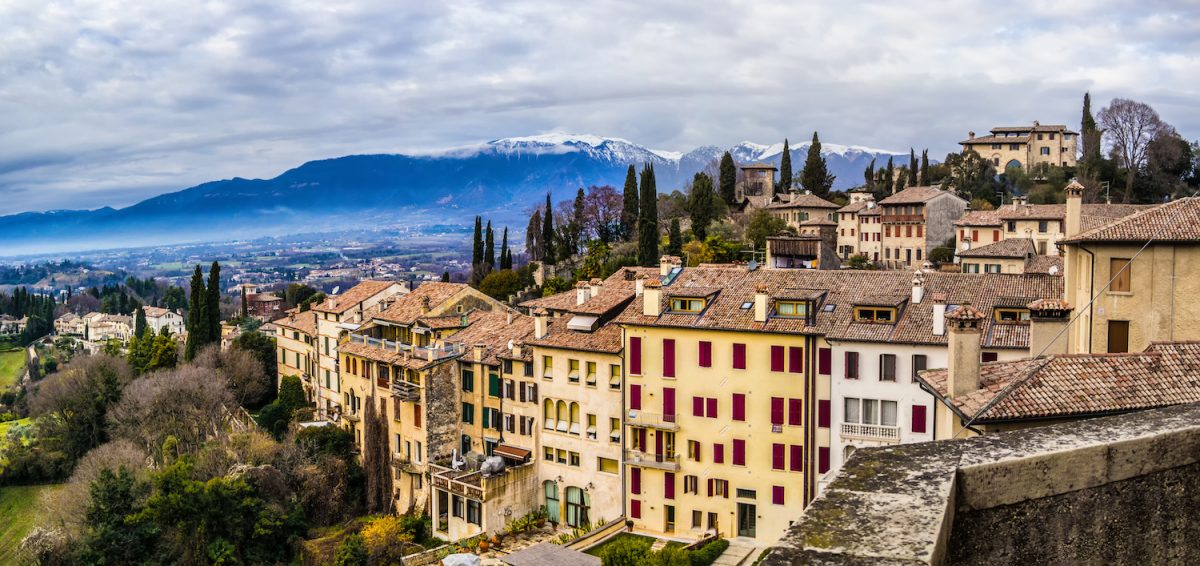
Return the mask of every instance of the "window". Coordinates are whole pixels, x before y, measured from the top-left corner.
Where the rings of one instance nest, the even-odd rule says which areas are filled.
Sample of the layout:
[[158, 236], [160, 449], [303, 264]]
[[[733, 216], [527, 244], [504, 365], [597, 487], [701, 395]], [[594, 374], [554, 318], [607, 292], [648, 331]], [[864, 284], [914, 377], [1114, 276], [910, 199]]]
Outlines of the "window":
[[1000, 231], [998, 230], [993, 230], [993, 242], [997, 242], [1000, 241]]
[[1016, 232], [1016, 222], [1014, 221], [1008, 221], [1007, 224], [1006, 228], [1008, 232]]
[[732, 441], [733, 445], [733, 465], [740, 466], [744, 466], [746, 458], [745, 449], [745, 440], [741, 439], [735, 439]]
[[1131, 293], [1131, 259], [1114, 258], [1110, 260], [1110, 275], [1111, 281], [1108, 292]]
[[468, 403], [464, 402], [462, 405], [462, 423], [473, 424], [474, 422], [474, 406], [472, 403]]
[[832, 357], [832, 349], [828, 348], [818, 348], [818, 373], [822, 375], [831, 375]]
[[524, 377], [533, 377], [533, 364], [531, 363], [522, 362], [523, 372]]
[[701, 457], [701, 445], [699, 441], [691, 440], [687, 440], [687, 455], [689, 460], [696, 461], [700, 461]]
[[633, 466], [630, 470], [630, 493], [637, 495], [637, 494], [641, 494], [641, 469]]
[[468, 499], [467, 502], [467, 523], [480, 526], [482, 514], [481, 509], [481, 504], [480, 502]]
[[553, 379], [553, 360], [551, 356], [543, 356], [543, 379]]
[[830, 452], [828, 447], [820, 447], [818, 450], [818, 473], [824, 473], [829, 471], [830, 467]]
[[793, 346], [788, 348], [788, 371], [792, 373], [802, 373], [804, 364], [803, 361], [803, 348]]
[[719, 464], [724, 462], [724, 445], [720, 443], [714, 443], [713, 448], [713, 462]]
[[1004, 308], [996, 308], [994, 315], [996, 321], [1003, 323], [1028, 323], [1030, 320], [1030, 311], [1026, 309]]
[[998, 354], [995, 352], [982, 352], [981, 357], [981, 361], [986, 363], [989, 362], [995, 362], [998, 358]]
[[601, 473], [618, 474], [619, 472], [619, 464], [617, 460], [602, 457], [598, 457], [597, 462], [597, 468]]
[[629, 408], [633, 410], [641, 410], [641, 384], [631, 384], [629, 391], [630, 391]]
[[629, 372], [634, 375], [641, 375], [642, 371], [641, 364], [641, 348], [642, 342], [640, 337], [630, 337], [630, 344]]
[[914, 433], [926, 433], [927, 408], [922, 405], [914, 405], [912, 408], [911, 431]]
[[1122, 321], [1110, 320], [1108, 323], [1108, 353], [1123, 353], [1128, 352], [1129, 332], [1129, 321]]
[[831, 400], [818, 400], [818, 426], [822, 428], [830, 428], [831, 412]]
[[772, 504], [777, 505], [785, 505], [784, 486], [772, 486]]
[[991, 144], [991, 149], [994, 150], [999, 150], [1002, 148], [1002, 144], [994, 143], [996, 144]]
[[580, 364], [578, 359], [568, 359], [568, 381], [572, 383], [578, 383], [580, 378]]
[[503, 360], [503, 373], [508, 374], [512, 374], [512, 360], [505, 359], [507, 360]]
[[586, 384], [590, 386], [595, 386], [597, 377], [596, 378], [597, 364], [594, 362], [586, 362], [586, 371], [585, 375], [586, 379]]
[[663, 377], [675, 377], [675, 341], [672, 339], [664, 339], [663, 342], [662, 359], [663, 365]]
[[845, 353], [845, 379], [859, 379], [859, 356], [858, 352], [851, 352], [849, 351]]
[[[1040, 149], [1040, 154], [1046, 156], [1050, 155], [1050, 148], [1048, 147], [1043, 147], [1041, 148]], [[1040, 136], [1039, 134], [1039, 138], [1040, 140]]]
[[498, 398], [502, 396], [502, 383], [498, 374], [489, 372], [488, 379], [488, 387], [490, 396]]
[[664, 499], [675, 499], [675, 474], [671, 472], [664, 472]]
[[892, 354], [881, 354], [880, 359], [880, 375], [879, 379], [882, 381], [896, 381], [896, 355]]
[[772, 425], [783, 425], [785, 418], [785, 400], [781, 397], [772, 397], [770, 401], [770, 416]]
[[1046, 233], [1048, 230], [1048, 221], [1044, 220], [1040, 220], [1038, 223], [1038, 233]]
[[895, 308], [854, 307], [854, 318], [855, 322], [863, 322], [882, 323], [889, 324], [894, 322], [896, 313]]
[[1017, 151], [1021, 149], [1020, 144], [1017, 143], [1013, 143], [1009, 145], [1009, 149], [1015, 151]]
[[598, 434], [597, 427], [597, 416], [593, 414], [587, 414], [587, 426], [585, 430], [587, 438], [594, 440], [597, 439]]
[[1042, 140], [1044, 139], [1044, 135], [1040, 133], [1036, 135], [1038, 140]]
[[772, 345], [770, 349], [770, 368], [772, 372], [784, 372], [784, 365], [785, 351], [783, 346], [777, 345]]
[[[683, 490], [685, 494], [698, 494], [698, 477], [694, 475], [684, 475], [684, 488]], [[698, 518], [700, 511], [695, 511], [693, 520], [697, 527], [699, 526], [699, 522]]]
[[732, 405], [733, 421], [745, 421], [745, 393], [732, 393]]
[[708, 481], [708, 495], [711, 497], [723, 497], [728, 498], [729, 493], [728, 482], [727, 480], [711, 478]]
[[732, 348], [733, 368], [736, 369], [746, 369], [746, 344], [735, 343]]
[[635, 519], [641, 519], [641, 500], [630, 500], [630, 516]]
[[610, 441], [614, 443], [619, 443], [621, 438], [621, 423], [619, 418], [609, 418], [609, 425], [610, 431], [609, 435]]
[[796, 472], [801, 472], [803, 464], [803, 447], [800, 445], [789, 445], [789, 471]]
[[413, 404], [413, 417], [414, 427], [418, 428], [422, 428], [422, 410], [421, 405], [417, 404]]
[[801, 426], [802, 422], [802, 400], [793, 398], [787, 400], [787, 424], [790, 426]]
[[780, 443], [772, 443], [772, 469], [775, 470], [781, 471], [785, 470], [786, 464], [786, 448], [784, 444]]
[[688, 298], [672, 297], [670, 300], [670, 311], [678, 313], [698, 313], [704, 308], [705, 304], [704, 299], [698, 298]]
[[844, 400], [844, 409], [843, 422], [854, 424], [860, 423], [861, 419], [860, 408], [860, 399], [856, 398], [846, 397]]
[[787, 301], [777, 300], [775, 304], [777, 316], [790, 317], [798, 317], [796, 318], [806, 317], [808, 313], [808, 306], [807, 302], [799, 301]]
[[610, 364], [610, 375], [609, 384], [610, 390], [620, 390], [621, 386], [621, 373], [620, 366], [616, 364]]
[[700, 341], [698, 348], [698, 363], [700, 367], [708, 368], [712, 367], [712, 343], [709, 341]]
[[979, 240], [979, 231], [977, 230], [972, 230], [971, 235], [971, 241], [974, 242], [978, 242]]
[[927, 367], [927, 356], [920, 354], [914, 354], [912, 358], [912, 377], [915, 379], [919, 372], [925, 370]]
[[923, 225], [920, 225], [916, 226], [916, 237], [920, 238], [923, 237], [923, 230], [924, 226]]

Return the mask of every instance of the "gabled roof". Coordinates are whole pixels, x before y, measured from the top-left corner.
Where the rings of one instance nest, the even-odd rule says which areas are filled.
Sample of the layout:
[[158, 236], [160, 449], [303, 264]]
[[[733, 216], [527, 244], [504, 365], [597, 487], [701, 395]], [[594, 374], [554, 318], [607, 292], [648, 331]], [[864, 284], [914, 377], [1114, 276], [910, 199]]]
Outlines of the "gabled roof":
[[1001, 258], [1024, 259], [1032, 255], [1036, 255], [1036, 249], [1032, 240], [1025, 238], [1009, 238], [976, 248], [958, 251], [957, 255], [961, 258]]
[[[445, 342], [460, 344], [464, 349], [463, 360], [497, 366], [500, 362], [498, 356], [509, 352], [507, 345], [510, 341], [521, 342], [533, 335], [533, 318], [506, 310], [495, 310], [488, 312], [482, 312], [471, 321], [470, 325], [447, 338]], [[483, 358], [476, 358], [475, 346], [483, 345]]]
[[286, 317], [272, 321], [276, 326], [300, 331], [310, 335], [316, 335], [317, 331], [317, 320], [316, 313], [311, 311], [293, 313]]
[[753, 163], [750, 163], [739, 165], [739, 168], [744, 169], [763, 169], [778, 170], [778, 167], [772, 164], [764, 162], [757, 162]]
[[1200, 197], [1186, 197], [1156, 207], [1144, 210], [1081, 233], [1064, 241], [1068, 243], [1101, 242], [1144, 242], [1154, 239], [1161, 242], [1187, 242], [1200, 243]]
[[452, 298], [459, 293], [469, 288], [467, 284], [438, 282], [430, 282], [419, 285], [415, 290], [397, 298], [390, 306], [374, 316], [373, 318], [404, 325], [411, 325], [424, 314], [426, 302], [431, 310]]
[[551, 296], [534, 299], [520, 303], [520, 307], [529, 309], [544, 308], [551, 311], [564, 312], [602, 316], [621, 307], [634, 296], [637, 278], [641, 276], [657, 277], [660, 271], [658, 267], [625, 267], [616, 271], [601, 283], [599, 294], [589, 297], [582, 306], [577, 304], [577, 294], [575, 288]]
[[779, 201], [771, 203], [768, 208], [775, 209], [798, 208], [817, 208], [836, 209], [840, 206], [813, 194], [805, 193], [791, 193], [789, 197], [785, 199], [782, 194]]
[[150, 306], [143, 306], [143, 312], [147, 318], [156, 318], [164, 316], [173, 312], [165, 308]]
[[999, 211], [995, 210], [980, 210], [978, 211], [970, 211], [953, 223], [957, 226], [962, 226], [966, 227], [977, 226], [985, 226], [989, 227], [1003, 225], [999, 217]]
[[1025, 265], [1024, 272], [1028, 274], [1047, 274], [1060, 276], [1063, 275], [1063, 256], [1052, 256], [1036, 255], [1027, 259]]
[[375, 295], [398, 283], [390, 281], [365, 280], [343, 293], [329, 298], [319, 304], [312, 307], [313, 311], [341, 314], [351, 309]]
[[984, 415], [980, 421], [1001, 421], [1019, 419], [1065, 417], [1133, 411], [1200, 401], [1200, 342], [1164, 342], [1151, 344], [1143, 353], [1062, 355], [1008, 362], [981, 364], [979, 390], [953, 399], [947, 399], [947, 369], [922, 371], [917, 378], [966, 418], [972, 418], [1005, 388], [1028, 376], [1032, 375]]
[[884, 205], [909, 204], [927, 202], [944, 195], [950, 195], [959, 198], [951, 192], [928, 186], [915, 186], [907, 188], [884, 199], [879, 204]]

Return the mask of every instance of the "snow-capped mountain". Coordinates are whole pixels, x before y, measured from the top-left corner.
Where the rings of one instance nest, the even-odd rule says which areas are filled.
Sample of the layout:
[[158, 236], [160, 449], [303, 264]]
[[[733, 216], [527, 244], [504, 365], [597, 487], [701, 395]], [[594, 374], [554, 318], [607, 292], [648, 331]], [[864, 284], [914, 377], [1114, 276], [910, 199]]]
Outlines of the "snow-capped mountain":
[[[694, 175], [719, 159], [726, 149], [708, 145], [684, 152], [649, 148], [621, 138], [579, 134], [555, 133], [498, 139], [470, 146], [412, 154], [354, 155], [305, 163], [272, 179], [232, 179], [209, 182], [176, 192], [160, 195], [125, 208], [25, 213], [0, 217], [0, 236], [5, 253], [20, 253], [200, 241], [328, 229], [344, 229], [365, 223], [377, 225], [398, 222], [434, 224], [464, 222], [476, 213], [487, 214], [498, 222], [523, 226], [525, 212], [551, 192], [555, 202], [573, 197], [577, 187], [606, 184], [622, 188], [628, 165], [654, 164], [659, 191], [668, 192], [684, 187]], [[857, 184], [872, 157], [885, 162], [889, 156], [905, 154], [857, 146], [823, 144], [822, 151], [839, 190]], [[765, 161], [778, 165], [783, 146], [744, 142], [727, 149], [738, 163]], [[798, 173], [807, 152], [808, 142], [791, 147], [793, 170]]]

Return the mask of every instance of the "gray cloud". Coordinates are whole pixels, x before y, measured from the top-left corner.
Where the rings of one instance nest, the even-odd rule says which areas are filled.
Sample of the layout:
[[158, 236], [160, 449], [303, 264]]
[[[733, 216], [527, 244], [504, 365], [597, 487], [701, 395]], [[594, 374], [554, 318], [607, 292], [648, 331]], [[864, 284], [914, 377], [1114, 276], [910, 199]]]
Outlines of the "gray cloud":
[[966, 131], [1034, 120], [1077, 124], [1081, 93], [1091, 89], [1097, 108], [1116, 95], [1149, 101], [1186, 136], [1199, 136], [1200, 10], [1193, 2], [1125, 2], [1085, 0], [998, 3], [972, 0], [915, 7], [897, 2], [543, 2], [315, 2], [58, 1], [17, 0], [0, 4], [0, 117], [0, 212], [129, 204], [146, 196], [222, 177], [269, 177], [306, 160], [352, 153], [418, 151], [554, 130], [614, 135], [662, 149], [686, 150], [698, 145], [808, 138], [815, 129], [828, 141], [901, 149], [926, 146], [937, 156], [953, 150]]

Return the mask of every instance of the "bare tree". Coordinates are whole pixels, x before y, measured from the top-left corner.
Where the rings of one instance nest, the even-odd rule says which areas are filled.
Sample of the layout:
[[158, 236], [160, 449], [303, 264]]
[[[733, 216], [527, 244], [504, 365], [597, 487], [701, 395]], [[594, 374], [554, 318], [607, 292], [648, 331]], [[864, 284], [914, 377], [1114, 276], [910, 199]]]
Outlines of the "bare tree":
[[193, 362], [193, 366], [209, 370], [222, 377], [239, 405], [248, 406], [257, 403], [267, 397], [274, 385], [264, 372], [262, 363], [254, 354], [245, 349], [237, 347], [222, 349], [217, 344], [213, 344], [197, 355]]
[[108, 440], [108, 432], [105, 427], [106, 414], [122, 395], [122, 390], [133, 378], [132, 371], [124, 359], [105, 355], [92, 355], [75, 357], [70, 364], [38, 383], [33, 391], [29, 404], [32, 414], [43, 418], [38, 421], [40, 437], [58, 448], [73, 461]]
[[1111, 149], [1112, 157], [1127, 170], [1125, 191], [1123, 201], [1127, 203], [1132, 200], [1135, 175], [1146, 162], [1149, 144], [1165, 125], [1155, 110], [1147, 104], [1123, 98], [1116, 98], [1105, 108], [1100, 111], [1098, 117]]
[[214, 378], [211, 370], [188, 366], [147, 375], [132, 382], [125, 390], [121, 400], [108, 414], [110, 429], [114, 437], [127, 439], [154, 457], [156, 461], [163, 462], [162, 446], [168, 436], [173, 436], [178, 442], [180, 452], [194, 452], [207, 440], [225, 433], [236, 402], [223, 380]]
[[146, 453], [127, 440], [117, 440], [102, 445], [87, 453], [79, 462], [67, 482], [60, 489], [52, 491], [46, 499], [44, 507], [44, 518], [47, 525], [61, 529], [71, 537], [79, 536], [83, 531], [85, 515], [90, 499], [90, 486], [103, 469], [117, 470], [123, 467], [140, 479], [144, 479], [149, 476], [151, 462]]
[[613, 187], [608, 185], [600, 186], [593, 185], [589, 188], [585, 198], [585, 239], [597, 238], [607, 243], [618, 240], [620, 236], [620, 223], [623, 204], [622, 195]]

